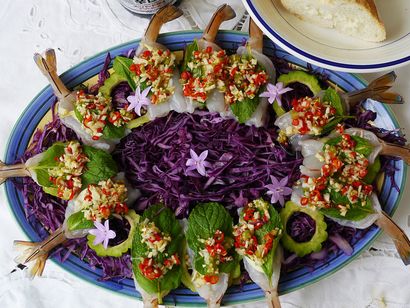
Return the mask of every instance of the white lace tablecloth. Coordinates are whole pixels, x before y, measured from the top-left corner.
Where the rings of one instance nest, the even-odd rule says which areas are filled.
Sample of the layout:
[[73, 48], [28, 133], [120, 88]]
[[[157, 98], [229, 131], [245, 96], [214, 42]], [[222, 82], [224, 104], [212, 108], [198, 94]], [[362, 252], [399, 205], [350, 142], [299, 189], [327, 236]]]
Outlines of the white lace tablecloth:
[[[100, 51], [121, 43], [140, 37], [149, 21], [129, 13], [115, 0], [2, 0], [0, 7], [0, 66], [3, 72], [0, 83], [0, 153], [4, 153], [7, 140], [16, 121], [28, 103], [47, 83], [38, 70], [32, 58], [34, 52], [40, 52], [51, 47], [57, 50], [59, 72], [63, 72], [72, 66]], [[378, 251], [367, 251], [340, 271], [312, 285], [281, 297], [283, 307], [395, 307], [399, 308], [410, 307], [410, 268], [406, 268], [396, 254], [392, 241], [383, 235], [372, 245]], [[135, 298], [123, 296], [90, 284], [65, 271], [52, 262], [48, 263], [43, 277], [31, 281], [25, 278], [20, 272], [12, 276], [7, 275], [14, 266], [12, 244], [13, 239], [25, 239], [24, 234], [12, 216], [2, 186], [0, 193], [0, 307], [60, 308], [67, 307], [143, 307]], [[247, 26], [245, 11], [240, 1], [185, 0], [180, 4], [185, 16], [164, 26], [163, 32], [195, 28], [203, 28], [217, 6], [224, 2], [230, 3], [237, 12], [237, 19], [223, 24], [223, 29], [240, 29]], [[399, 121], [406, 132], [410, 127], [410, 66], [397, 69], [398, 79], [396, 90], [404, 96], [407, 101], [406, 106], [393, 106]], [[395, 221], [410, 235], [410, 192], [406, 189], [403, 193], [401, 204], [394, 216]], [[247, 307], [265, 307], [265, 303], [248, 304]], [[370, 79], [379, 74], [373, 74], [364, 77]]]

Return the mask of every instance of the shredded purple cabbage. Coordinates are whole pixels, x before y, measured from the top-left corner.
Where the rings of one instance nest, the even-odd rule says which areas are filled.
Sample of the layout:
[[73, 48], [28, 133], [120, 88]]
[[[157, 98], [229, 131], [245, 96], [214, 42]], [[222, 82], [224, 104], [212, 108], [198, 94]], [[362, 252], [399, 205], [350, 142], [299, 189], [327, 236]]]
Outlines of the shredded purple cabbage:
[[99, 73], [98, 76], [98, 80], [96, 84], [92, 86], [89, 90], [89, 92], [93, 94], [97, 94], [98, 93], [98, 89], [104, 84], [105, 80], [109, 78], [110, 76], [110, 74], [108, 70], [112, 59], [110, 53], [107, 53], [104, 64], [102, 69]]
[[[236, 120], [224, 120], [219, 115], [206, 112], [197, 112], [193, 114], [180, 114], [172, 112], [167, 117], [159, 118], [133, 131], [120, 142], [114, 153], [114, 157], [132, 185], [141, 190], [142, 196], [138, 201], [136, 208], [141, 211], [151, 204], [161, 200], [167, 206], [174, 210], [179, 217], [187, 217], [190, 208], [199, 202], [213, 201], [222, 202], [229, 208], [234, 208], [245, 205], [246, 200], [251, 200], [265, 195], [266, 191], [264, 187], [270, 180], [271, 174], [279, 179], [289, 175], [289, 183], [293, 183], [300, 176], [299, 169], [302, 159], [298, 154], [290, 155], [276, 142], [277, 134], [274, 129], [258, 128], [241, 125]], [[186, 172], [186, 163], [191, 148], [197, 153], [209, 150], [207, 161], [213, 165], [208, 171], [208, 177], [201, 176], [195, 171]]]
[[309, 241], [313, 236], [316, 230], [316, 223], [314, 219], [305, 213], [301, 212], [295, 212], [288, 220], [286, 227], [287, 232], [296, 242], [300, 243]]
[[370, 131], [374, 133], [381, 139], [387, 142], [394, 143], [400, 145], [405, 145], [407, 140], [402, 133], [400, 129], [388, 130], [381, 128], [375, 126], [370, 124], [369, 121], [373, 121], [377, 118], [377, 113], [370, 110], [366, 110], [361, 107], [359, 107], [351, 112], [357, 116], [353, 119], [346, 121], [347, 127], [357, 127], [365, 129]]
[[125, 106], [128, 106], [129, 102], [127, 101], [127, 97], [130, 96], [133, 91], [132, 90], [128, 83], [129, 82], [122, 82], [116, 86], [111, 92], [112, 100], [113, 107], [118, 109], [123, 108], [125, 108]]

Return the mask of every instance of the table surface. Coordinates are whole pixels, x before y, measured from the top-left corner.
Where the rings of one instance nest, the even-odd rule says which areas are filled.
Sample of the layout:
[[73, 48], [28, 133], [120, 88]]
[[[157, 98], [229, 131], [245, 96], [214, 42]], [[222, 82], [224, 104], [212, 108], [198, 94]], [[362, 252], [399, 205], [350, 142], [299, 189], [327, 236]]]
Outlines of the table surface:
[[[0, 153], [4, 153], [7, 140], [16, 121], [26, 106], [37, 93], [47, 85], [46, 79], [42, 77], [32, 59], [33, 52], [41, 52], [51, 47], [57, 50], [59, 72], [63, 72], [74, 65], [102, 50], [141, 37], [149, 20], [134, 15], [122, 8], [116, 0], [69, 0], [63, 1], [41, 0], [3, 0], [0, 9], [0, 66], [3, 72], [0, 85], [1, 118], [0, 125]], [[367, 251], [339, 272], [312, 285], [280, 297], [284, 307], [410, 307], [410, 271], [401, 262], [390, 239], [383, 235], [374, 243], [372, 251]], [[0, 195], [0, 307], [74, 307], [104, 307], [129, 305], [133, 307], [143, 307], [135, 298], [120, 295], [92, 285], [65, 271], [52, 262], [48, 262], [43, 277], [32, 281], [26, 278], [22, 272], [8, 276], [9, 271], [14, 267], [12, 241], [16, 239], [24, 239], [25, 235], [13, 218], [2, 186]], [[222, 26], [226, 29], [247, 29], [245, 10], [239, 0], [213, 1], [190, 0], [181, 2], [181, 7], [185, 16], [164, 27], [163, 32], [196, 28], [203, 28], [217, 6], [224, 2], [231, 4], [237, 12], [238, 17]], [[410, 235], [410, 191], [406, 188], [403, 192], [401, 204], [393, 219]], [[410, 104], [410, 66], [395, 69], [398, 76], [395, 88]], [[405, 133], [410, 127], [410, 108], [403, 106], [393, 106], [394, 111]], [[377, 73], [362, 76], [370, 80], [382, 73]], [[266, 307], [262, 302], [251, 306]]]

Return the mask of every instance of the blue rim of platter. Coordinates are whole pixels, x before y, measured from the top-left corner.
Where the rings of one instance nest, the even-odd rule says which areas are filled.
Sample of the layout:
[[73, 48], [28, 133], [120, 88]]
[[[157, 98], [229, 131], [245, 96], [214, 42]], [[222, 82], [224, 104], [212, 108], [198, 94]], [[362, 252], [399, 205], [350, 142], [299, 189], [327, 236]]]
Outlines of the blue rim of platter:
[[[357, 239], [352, 256], [347, 256], [340, 252], [331, 256], [327, 262], [319, 265], [313, 270], [304, 268], [282, 275], [279, 287], [279, 293], [284, 294], [306, 286], [332, 274], [350, 262], [372, 243], [380, 233], [379, 228], [373, 227], [361, 238]], [[55, 100], [51, 87], [47, 86], [34, 98], [24, 111], [15, 125], [9, 138], [4, 161], [9, 164], [15, 162], [24, 153], [37, 126]], [[102, 269], [91, 269], [87, 262], [80, 260], [76, 255], [70, 255], [68, 259], [62, 263], [54, 257], [53, 261], [69, 272], [96, 285], [118, 293], [141, 299], [140, 294], [134, 289], [134, 283], [132, 279], [105, 281], [98, 280], [102, 275]], [[62, 74], [61, 78], [69, 88], [79, 84], [98, 74], [103, 65], [107, 52], [110, 52], [112, 57], [122, 54], [133, 48], [137, 47], [139, 40], [135, 40], [117, 46], [102, 52], [80, 63]], [[11, 181], [6, 181], [5, 186], [6, 194], [13, 214], [18, 223], [28, 237], [33, 241], [42, 240], [26, 217], [23, 205], [23, 197]], [[264, 295], [261, 289], [253, 283], [244, 284], [242, 290], [238, 285], [229, 288], [223, 299], [222, 304], [230, 304], [250, 302], [263, 299]], [[181, 50], [195, 38], [200, 37], [200, 31], [182, 31], [167, 33], [159, 36], [158, 42], [163, 44], [172, 50]], [[164, 303], [168, 305], [189, 306], [205, 306], [205, 302], [196, 294], [185, 288], [179, 288], [164, 298]], [[343, 90], [351, 91], [365, 87], [366, 83], [356, 75], [322, 69], [327, 74], [332, 82], [336, 84]], [[386, 178], [379, 198], [387, 213], [393, 214], [399, 203], [401, 194], [393, 188], [390, 179]], [[220, 31], [217, 37], [217, 44], [226, 49], [235, 49], [247, 39], [247, 34], [235, 31]], [[377, 126], [393, 129], [399, 127], [396, 118], [388, 106], [377, 103], [369, 106], [378, 112]], [[294, 57], [287, 52], [275, 46], [273, 42], [265, 37], [264, 46], [264, 54], [280, 56], [287, 61], [302, 67], [306, 67], [307, 63]], [[407, 167], [402, 160], [390, 162], [397, 168], [394, 178], [401, 192], [405, 184]], [[40, 223], [31, 221], [37, 228]], [[314, 66], [313, 69], [320, 69]]]
[[309, 60], [313, 62], [320, 63], [334, 68], [335, 69], [347, 70], [362, 71], [374, 71], [391, 68], [395, 67], [400, 66], [410, 61], [410, 55], [402, 58], [387, 62], [380, 63], [368, 64], [363, 65], [355, 64], [342, 63], [328, 60], [318, 57], [303, 50], [297, 47], [289, 42], [278, 33], [267, 23], [265, 21], [259, 13], [255, 6], [253, 5], [252, 0], [243, 0], [244, 3], [248, 10], [258, 23], [260, 23], [264, 29], [268, 32], [267, 35], [270, 35], [275, 38], [278, 42], [278, 44], [282, 44], [285, 49], [288, 49]]

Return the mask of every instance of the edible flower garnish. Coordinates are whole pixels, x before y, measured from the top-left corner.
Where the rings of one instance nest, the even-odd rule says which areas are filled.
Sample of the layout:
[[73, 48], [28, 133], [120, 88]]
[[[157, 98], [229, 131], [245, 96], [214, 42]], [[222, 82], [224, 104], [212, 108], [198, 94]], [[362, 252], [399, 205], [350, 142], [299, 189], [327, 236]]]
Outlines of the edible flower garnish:
[[130, 104], [127, 109], [127, 111], [129, 111], [134, 110], [137, 115], [141, 117], [141, 107], [146, 106], [150, 105], [151, 101], [150, 100], [147, 96], [151, 88], [151, 86], [148, 87], [141, 92], [140, 86], [138, 86], [136, 90], [134, 95], [128, 96], [127, 99]]
[[286, 186], [288, 183], [288, 177], [284, 177], [279, 182], [276, 177], [272, 176], [270, 176], [272, 184], [265, 185], [264, 187], [268, 189], [267, 195], [271, 195], [271, 203], [273, 204], [279, 201], [282, 207], [284, 204], [284, 196], [290, 195], [292, 193], [292, 189]]
[[112, 230], [109, 229], [109, 220], [105, 220], [104, 225], [103, 224], [97, 221], [94, 222], [94, 226], [97, 228], [88, 231], [90, 234], [95, 236], [95, 238], [93, 244], [96, 245], [103, 243], [104, 248], [107, 249], [108, 245], [108, 241], [116, 237], [116, 233]]
[[264, 97], [268, 98], [268, 103], [273, 104], [275, 100], [276, 100], [279, 106], [282, 106], [281, 98], [283, 94], [293, 90], [292, 88], [288, 87], [283, 87], [283, 82], [279, 82], [275, 85], [274, 85], [270, 83], [267, 84], [267, 91], [264, 92], [259, 95], [259, 97]]
[[203, 151], [199, 156], [196, 154], [194, 150], [190, 149], [190, 152], [191, 158], [187, 159], [186, 166], [188, 166], [187, 171], [190, 171], [196, 169], [201, 176], [206, 176], [206, 170], [205, 168], [210, 166], [211, 164], [204, 160], [207, 158], [208, 154], [208, 150]]

